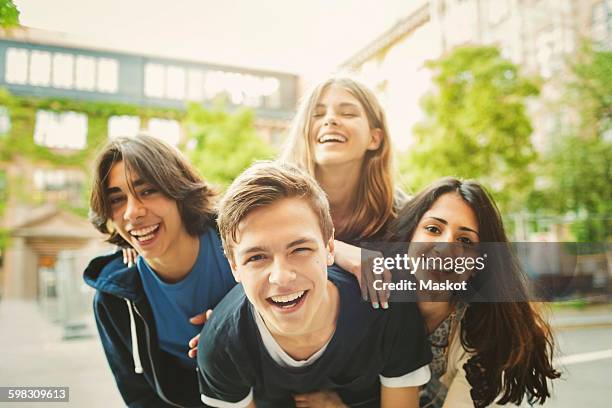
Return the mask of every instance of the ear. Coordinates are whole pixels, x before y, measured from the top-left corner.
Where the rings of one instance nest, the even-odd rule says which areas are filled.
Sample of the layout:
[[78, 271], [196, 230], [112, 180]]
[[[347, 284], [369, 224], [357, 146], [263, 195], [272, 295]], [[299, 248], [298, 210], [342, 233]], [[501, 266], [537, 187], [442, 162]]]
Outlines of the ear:
[[367, 147], [367, 150], [377, 150], [380, 146], [382, 142], [383, 136], [383, 131], [379, 128], [375, 128], [370, 130], [371, 137], [370, 142]]
[[240, 273], [238, 270], [237, 265], [233, 257], [231, 257], [227, 256], [227, 253], [224, 249], [224, 254], [229, 263], [232, 273], [236, 282], [240, 283]]
[[334, 249], [335, 251], [334, 244], [334, 236], [333, 231], [327, 245], [327, 265], [329, 266], [333, 265], [335, 259], [334, 258]]

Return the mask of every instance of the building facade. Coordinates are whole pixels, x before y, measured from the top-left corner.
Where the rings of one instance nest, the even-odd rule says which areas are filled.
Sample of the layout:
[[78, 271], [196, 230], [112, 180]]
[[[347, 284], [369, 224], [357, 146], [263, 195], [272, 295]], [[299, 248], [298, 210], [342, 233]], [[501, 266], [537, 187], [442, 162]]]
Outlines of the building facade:
[[133, 54], [74, 44], [52, 33], [20, 28], [0, 34], [0, 198], [0, 238], [5, 247], [0, 254], [0, 295], [13, 298], [34, 298], [53, 291], [57, 255], [63, 250], [100, 249], [101, 236], [86, 222], [88, 169], [98, 147], [108, 140], [120, 136], [133, 136], [143, 130], [176, 146], [184, 136], [182, 121], [187, 104], [193, 102], [209, 107], [216, 99], [223, 98], [229, 111], [244, 106], [255, 111], [255, 126], [261, 136], [270, 143], [278, 143], [287, 128], [297, 101], [298, 78], [291, 74]]
[[545, 107], [547, 100], [556, 98], [558, 89], [553, 77], [565, 68], [565, 58], [576, 50], [582, 38], [591, 38], [604, 47], [610, 47], [612, 40], [612, 0], [423, 0], [413, 4], [413, 8], [407, 10], [407, 16], [369, 44], [344, 63], [342, 67], [363, 77], [378, 93], [388, 111], [390, 129], [396, 145], [401, 150], [407, 149], [411, 142], [411, 128], [423, 117], [419, 104], [420, 98], [432, 88], [431, 75], [425, 65], [425, 61], [439, 58], [455, 47], [467, 44], [497, 45], [505, 56], [521, 67], [524, 74], [539, 74], [545, 81], [541, 97], [530, 106], [534, 128], [533, 142], [537, 149], [544, 150], [550, 142], [546, 137], [559, 123], [560, 118], [549, 115]]

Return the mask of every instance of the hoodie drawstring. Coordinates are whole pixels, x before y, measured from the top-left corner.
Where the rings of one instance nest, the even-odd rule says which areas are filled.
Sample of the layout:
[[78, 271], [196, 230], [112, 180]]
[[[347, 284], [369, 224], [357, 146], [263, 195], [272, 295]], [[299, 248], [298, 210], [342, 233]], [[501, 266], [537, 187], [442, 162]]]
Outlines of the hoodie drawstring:
[[130, 318], [131, 339], [132, 343], [132, 352], [133, 356], [135, 373], [139, 374], [143, 374], [143, 369], [141, 363], [139, 352], [137, 334], [135, 322], [132, 309], [132, 303], [127, 299], [125, 299], [128, 307]]

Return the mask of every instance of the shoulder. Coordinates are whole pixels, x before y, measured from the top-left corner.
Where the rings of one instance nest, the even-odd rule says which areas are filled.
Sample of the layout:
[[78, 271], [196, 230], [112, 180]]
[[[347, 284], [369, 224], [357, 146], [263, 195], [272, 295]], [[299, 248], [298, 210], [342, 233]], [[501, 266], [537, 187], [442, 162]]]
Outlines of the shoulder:
[[109, 293], [119, 297], [133, 299], [137, 299], [141, 286], [140, 277], [136, 265], [129, 267], [123, 263], [123, 258], [120, 250], [114, 253], [97, 257], [90, 261], [84, 272], [83, 277], [86, 283], [90, 286], [99, 291]]
[[205, 339], [211, 344], [207, 344], [207, 349], [212, 345], [226, 347], [241, 340], [241, 336], [245, 335], [244, 331], [249, 330], [250, 324], [252, 318], [249, 307], [249, 303], [244, 292], [242, 285], [237, 285], [231, 289], [214, 309], [211, 318], [204, 326], [201, 333], [203, 339]]
[[339, 266], [337, 264], [333, 264], [327, 268], [328, 275], [328, 279], [338, 287], [344, 289], [344, 288], [351, 289], [359, 291], [359, 285], [357, 280], [355, 276], [349, 272], [343, 269]]

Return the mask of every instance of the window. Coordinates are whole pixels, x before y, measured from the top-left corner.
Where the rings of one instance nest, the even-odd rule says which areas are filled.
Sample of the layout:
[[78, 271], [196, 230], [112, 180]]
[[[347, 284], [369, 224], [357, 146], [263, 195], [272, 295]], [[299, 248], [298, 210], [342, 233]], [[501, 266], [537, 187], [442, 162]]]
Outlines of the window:
[[165, 90], [164, 84], [165, 78], [165, 70], [163, 65], [152, 63], [147, 63], [145, 66], [145, 86], [144, 92], [146, 96], [150, 97], [163, 98]]
[[192, 69], [188, 71], [187, 88], [187, 99], [194, 101], [202, 101], [204, 98], [204, 75], [203, 71], [199, 70]]
[[51, 55], [49, 52], [33, 50], [30, 55], [29, 84], [36, 86], [50, 86], [51, 64]]
[[71, 54], [58, 53], [53, 54], [53, 78], [52, 82], [54, 87], [59, 88], [65, 88], [69, 89], [73, 87], [74, 77], [74, 58]]
[[117, 92], [118, 88], [118, 64], [117, 60], [108, 58], [99, 58], [98, 61], [98, 65], [97, 90], [101, 92], [109, 93], [113, 93]]
[[53, 53], [47, 51], [12, 48], [8, 48], [6, 54], [5, 80], [9, 83], [59, 88], [64, 89], [75, 89], [85, 91], [96, 91], [108, 93], [114, 93], [118, 92], [119, 73], [119, 62], [112, 58], [98, 58], [59, 52]]
[[181, 67], [171, 65], [167, 67], [161, 64], [153, 63], [147, 63], [145, 66], [145, 95], [150, 97], [183, 100], [186, 96], [187, 74], [185, 69]]
[[79, 55], [76, 59], [76, 70], [75, 85], [76, 89], [80, 90], [91, 91], [95, 90], [96, 80], [96, 63], [95, 58], [86, 56]]
[[9, 133], [11, 128], [11, 122], [10, 115], [8, 109], [4, 106], [0, 106], [0, 137]]
[[76, 170], [60, 169], [35, 169], [33, 176], [33, 187], [38, 196], [48, 202], [69, 202], [72, 204], [81, 204], [83, 201], [84, 175], [80, 172]]
[[49, 111], [39, 110], [36, 116], [36, 122], [34, 134], [34, 142], [39, 145], [53, 148], [82, 149], [86, 146], [87, 132], [87, 116], [83, 114], [71, 111], [58, 113]]
[[24, 49], [8, 48], [6, 54], [5, 79], [7, 83], [22, 84], [26, 84], [28, 76], [28, 51]]
[[167, 66], [166, 71], [165, 94], [167, 98], [172, 99], [176, 99], [181, 100], [185, 98], [186, 78], [185, 69], [175, 66]]
[[110, 116], [108, 123], [108, 135], [109, 139], [113, 139], [124, 136], [127, 137], [135, 137], [139, 133], [140, 129], [140, 118], [136, 116], [129, 116], [126, 115], [122, 116]]
[[153, 118], [149, 120], [148, 127], [148, 133], [152, 136], [165, 141], [170, 144], [177, 146], [180, 140], [181, 134], [180, 124], [175, 120], [161, 119], [157, 118]]

